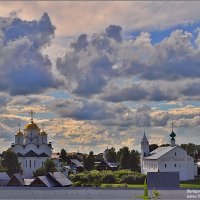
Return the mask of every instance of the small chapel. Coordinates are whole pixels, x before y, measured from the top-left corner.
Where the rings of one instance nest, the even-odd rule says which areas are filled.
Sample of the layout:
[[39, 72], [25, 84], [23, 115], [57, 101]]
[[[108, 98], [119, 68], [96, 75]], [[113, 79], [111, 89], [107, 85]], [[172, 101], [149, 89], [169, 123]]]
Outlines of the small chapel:
[[170, 135], [171, 138], [170, 142], [170, 146], [160, 147], [159, 147], [151, 152], [150, 153], [149, 147], [149, 143], [147, 138], [145, 134], [145, 131], [141, 142], [141, 173], [146, 174], [149, 172], [179, 172], [180, 180], [193, 180], [195, 175], [196, 175], [196, 164], [195, 166], [193, 157], [189, 156], [186, 151], [176, 144], [176, 140], [175, 139], [176, 135], [173, 130], [173, 123], [172, 126], [172, 131]]
[[43, 130], [45, 129], [40, 129], [33, 119], [33, 111], [31, 111], [30, 114], [31, 118], [30, 123], [24, 126], [23, 133], [20, 129], [20, 125], [19, 127], [19, 131], [16, 133], [15, 137], [15, 141], [12, 145], [11, 148], [18, 156], [19, 161], [21, 164], [23, 178], [32, 178], [33, 176], [33, 172], [39, 168], [43, 166], [46, 159], [50, 159], [52, 154], [52, 146], [51, 142], [48, 143], [47, 137], [47, 133]]

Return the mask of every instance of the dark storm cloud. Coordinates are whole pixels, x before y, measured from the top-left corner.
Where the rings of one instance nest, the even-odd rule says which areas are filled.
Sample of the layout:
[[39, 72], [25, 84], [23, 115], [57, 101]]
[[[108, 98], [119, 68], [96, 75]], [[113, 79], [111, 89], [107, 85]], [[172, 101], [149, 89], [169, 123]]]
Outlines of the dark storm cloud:
[[52, 70], [52, 65], [50, 59], [42, 54], [40, 50], [44, 47], [49, 44], [54, 35], [55, 28], [52, 24], [48, 15], [46, 13], [38, 20], [28, 21], [22, 20], [18, 18], [1, 18], [0, 23], [0, 31], [1, 35], [0, 40], [0, 54], [1, 58], [0, 67], [0, 90], [9, 92], [12, 95], [23, 95], [35, 93], [41, 93], [46, 89], [51, 87], [54, 88], [58, 86], [59, 82], [53, 77]]

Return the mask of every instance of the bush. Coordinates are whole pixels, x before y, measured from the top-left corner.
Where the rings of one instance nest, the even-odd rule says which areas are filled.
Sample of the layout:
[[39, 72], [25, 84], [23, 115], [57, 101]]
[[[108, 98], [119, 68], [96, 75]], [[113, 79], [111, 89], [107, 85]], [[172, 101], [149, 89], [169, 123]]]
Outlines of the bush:
[[130, 170], [124, 170], [126, 169], [122, 170], [116, 171], [114, 173], [117, 179], [118, 178], [120, 179], [128, 175], [130, 175], [134, 173], [135, 172], [133, 172]]
[[113, 172], [108, 170], [105, 170], [100, 172], [96, 170], [91, 170], [93, 171], [85, 171], [74, 175], [70, 175], [69, 177], [72, 182], [74, 182], [75, 186], [80, 186], [80, 184], [85, 187], [96, 186], [96, 187], [101, 185], [101, 183], [108, 184], [122, 183], [123, 184], [140, 184], [144, 183], [144, 178], [145, 180], [146, 175], [143, 175], [137, 172], [133, 172], [129, 170], [122, 170]]
[[116, 183], [116, 177], [112, 174], [106, 174], [104, 175], [103, 175], [101, 179], [101, 183]]
[[95, 170], [88, 172], [87, 176], [88, 178], [89, 183], [94, 185], [95, 186], [100, 186], [101, 182], [101, 175], [99, 171]]
[[145, 175], [139, 175], [141, 176], [135, 175], [129, 175], [124, 177], [123, 177], [120, 182], [120, 183], [133, 184], [140, 184], [144, 183], [144, 181], [146, 177]]
[[70, 176], [70, 177], [72, 181], [72, 182], [76, 182], [80, 181], [82, 183], [88, 182], [89, 180], [86, 174], [84, 173], [78, 173], [80, 174], [76, 174], [72, 176]]
[[78, 182], [74, 182], [73, 185], [75, 187], [81, 187], [82, 184], [81, 181], [76, 181]]

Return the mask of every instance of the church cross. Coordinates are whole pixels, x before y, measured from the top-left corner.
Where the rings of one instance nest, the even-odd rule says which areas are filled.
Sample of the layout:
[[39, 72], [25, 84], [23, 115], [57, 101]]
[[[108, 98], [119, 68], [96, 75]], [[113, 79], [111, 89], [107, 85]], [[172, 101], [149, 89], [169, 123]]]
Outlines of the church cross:
[[174, 124], [173, 120], [171, 124], [172, 126], [172, 132], [173, 130]]
[[31, 118], [31, 123], [33, 123], [33, 117], [35, 113], [35, 111], [34, 113], [32, 109], [29, 113], [29, 114]]

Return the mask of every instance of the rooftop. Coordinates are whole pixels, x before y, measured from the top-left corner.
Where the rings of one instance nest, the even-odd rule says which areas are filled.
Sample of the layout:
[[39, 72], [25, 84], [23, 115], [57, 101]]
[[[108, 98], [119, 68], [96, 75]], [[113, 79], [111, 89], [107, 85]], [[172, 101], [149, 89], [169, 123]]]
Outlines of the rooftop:
[[175, 148], [177, 147], [177, 145], [175, 146], [169, 146], [163, 147], [159, 147], [153, 151], [152, 152], [151, 151], [149, 155], [144, 158], [145, 159], [154, 159], [152, 160], [156, 159], [160, 158], [160, 157], [169, 152]]

